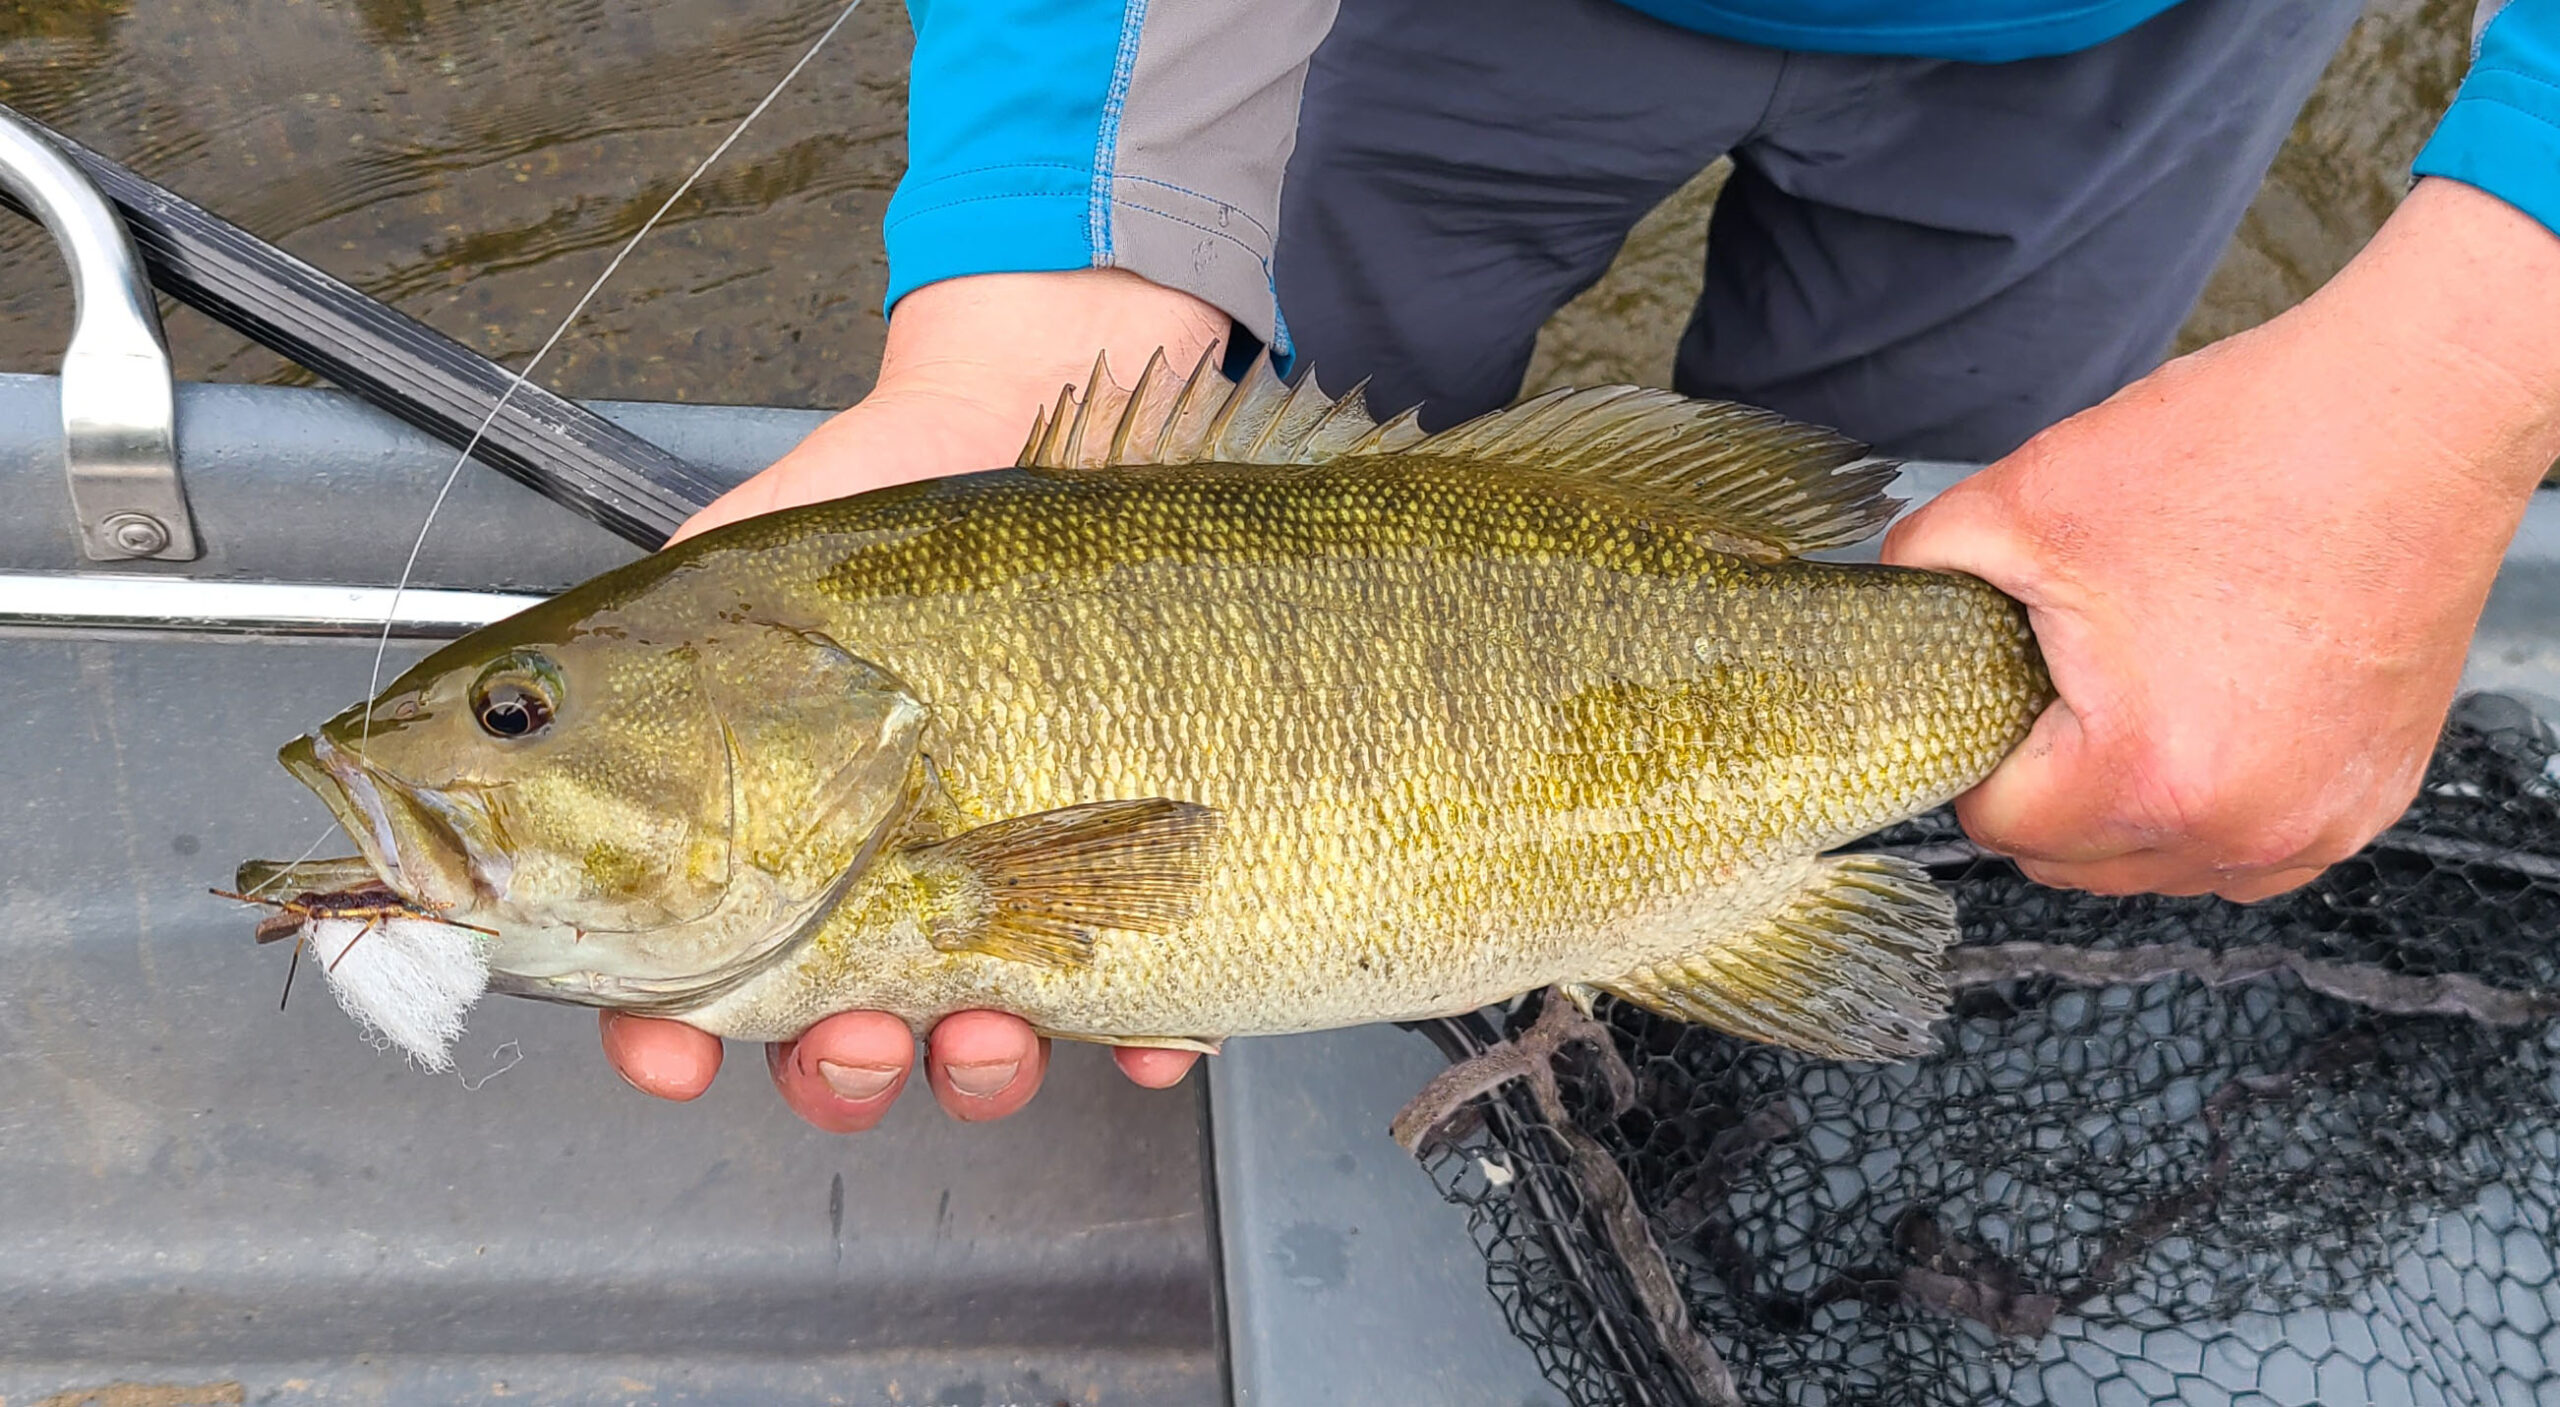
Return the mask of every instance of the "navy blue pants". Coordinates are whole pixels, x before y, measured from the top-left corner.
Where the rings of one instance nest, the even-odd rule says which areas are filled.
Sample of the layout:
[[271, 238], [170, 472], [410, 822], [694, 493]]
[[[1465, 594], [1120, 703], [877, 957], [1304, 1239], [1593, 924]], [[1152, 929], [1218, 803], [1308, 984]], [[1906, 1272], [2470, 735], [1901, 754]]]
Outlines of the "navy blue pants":
[[2081, 53], [1997, 65], [1772, 51], [1682, 31], [1605, 0], [1343, 0], [1336, 28], [1314, 59], [1283, 197], [1276, 272], [1282, 309], [1300, 356], [1332, 390], [1367, 376], [1378, 413], [1420, 404], [1434, 428], [1506, 403], [1517, 394], [1543, 320], [1599, 277], [1639, 217], [1721, 154], [1736, 163], [1711, 220], [1703, 294], [1677, 351], [1677, 390], [1764, 405], [1906, 455], [1988, 460], [2144, 373], [2164, 356], [2318, 75], [2358, 12], [2350, 0], [2188, 0], [2121, 37]]

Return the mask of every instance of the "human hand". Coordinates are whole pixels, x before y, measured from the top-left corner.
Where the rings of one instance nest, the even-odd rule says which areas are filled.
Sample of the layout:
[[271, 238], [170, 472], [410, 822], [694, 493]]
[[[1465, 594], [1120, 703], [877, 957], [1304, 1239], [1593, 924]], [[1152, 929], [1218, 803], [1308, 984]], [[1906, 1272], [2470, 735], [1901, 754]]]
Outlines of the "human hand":
[[1125, 271], [1089, 269], [1055, 273], [981, 275], [933, 283], [909, 293], [894, 310], [875, 387], [863, 400], [825, 422], [792, 450], [680, 526], [670, 544], [739, 519], [910, 481], [1005, 467], [1015, 462], [1038, 412], [1053, 405], [1063, 385], [1083, 390], [1098, 352], [1107, 355], [1119, 379], [1132, 380], [1157, 350], [1181, 373], [1227, 336], [1227, 316], [1192, 296], [1155, 285]]
[[2444, 722], [2486, 594], [2533, 487], [2560, 453], [2560, 239], [2511, 207], [2466, 185], [2426, 180], [2361, 256], [2311, 300], [2262, 326], [2181, 359], [2045, 433], [1897, 525], [1883, 548], [1887, 562], [1975, 573], [2026, 604], [2059, 694], [2020, 747], [1957, 807], [1968, 832], [2042, 882], [2103, 892], [2215, 893], [2244, 902], [2289, 890], [2360, 847], [2405, 811]]
[[[1039, 410], [1053, 403], [1062, 385], [1083, 386], [1098, 351], [1127, 379], [1157, 350], [1185, 371], [1227, 334], [1227, 318], [1203, 302], [1120, 271], [1083, 270], [1063, 273], [986, 275], [930, 284], [902, 298], [892, 319], [878, 382], [866, 399], [827, 421], [789, 453], [682, 525], [671, 542], [743, 518], [913, 480], [1001, 467], [1013, 463]], [[870, 1128], [886, 1115], [913, 1070], [917, 1043], [903, 1020], [880, 1012], [850, 1012], [823, 1019], [795, 1040], [767, 1046], [767, 1068], [786, 1105], [815, 1127], [840, 1134]], [[982, 1122], [1014, 1113], [1036, 1094], [1048, 1064], [1048, 1044], [1018, 1018], [986, 1010], [953, 1014], [934, 1027], [927, 1042], [927, 1079], [937, 1101], [956, 1119]], [[627, 1082], [645, 1093], [681, 1102], [708, 1089], [723, 1060], [720, 1040], [680, 1022], [605, 1012], [599, 1026], [606, 1057]], [[1113, 1052], [1121, 1069], [1141, 1086], [1166, 1087], [1179, 1081], [1197, 1058], [1188, 1052], [1124, 1048]]]

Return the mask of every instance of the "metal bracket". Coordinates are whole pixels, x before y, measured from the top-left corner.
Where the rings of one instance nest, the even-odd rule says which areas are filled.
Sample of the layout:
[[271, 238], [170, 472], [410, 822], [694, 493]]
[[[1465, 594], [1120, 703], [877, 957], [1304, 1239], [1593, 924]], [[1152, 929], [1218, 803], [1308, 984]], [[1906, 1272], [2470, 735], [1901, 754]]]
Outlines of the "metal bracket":
[[67, 478], [84, 550], [91, 560], [194, 560], [200, 550], [175, 459], [173, 374], [150, 289], [122, 218], [58, 147], [0, 108], [0, 184], [32, 207], [53, 235], [69, 268], [76, 306], [73, 330], [61, 367], [60, 390]]

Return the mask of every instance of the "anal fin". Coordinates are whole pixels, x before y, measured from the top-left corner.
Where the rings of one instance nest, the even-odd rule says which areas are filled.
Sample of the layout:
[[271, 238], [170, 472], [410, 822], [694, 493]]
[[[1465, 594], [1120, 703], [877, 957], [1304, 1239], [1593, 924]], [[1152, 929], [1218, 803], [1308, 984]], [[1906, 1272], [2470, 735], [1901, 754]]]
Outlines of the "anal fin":
[[1655, 1012], [1828, 1059], [1887, 1060], [1930, 1053], [1937, 1045], [1930, 1023], [1945, 1015], [1951, 999], [1942, 956], [1957, 936], [1954, 902], [1920, 866], [1889, 856], [1847, 855], [1821, 858], [1805, 882], [1763, 918], [1736, 932], [1716, 937], [1692, 955], [1589, 984]]

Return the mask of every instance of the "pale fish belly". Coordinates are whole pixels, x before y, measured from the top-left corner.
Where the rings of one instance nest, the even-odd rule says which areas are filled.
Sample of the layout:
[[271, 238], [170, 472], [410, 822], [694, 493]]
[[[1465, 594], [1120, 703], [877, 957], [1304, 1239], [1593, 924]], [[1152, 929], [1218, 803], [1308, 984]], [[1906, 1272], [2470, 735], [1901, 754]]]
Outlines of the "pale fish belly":
[[889, 1010], [922, 1032], [946, 1014], [974, 1008], [1009, 1011], [1054, 1035], [1098, 1040], [1272, 1035], [1453, 1014], [1558, 983], [1597, 983], [1658, 963], [1691, 957], [1767, 914], [1797, 890], [1814, 867], [1810, 856], [1757, 865], [1727, 882], [1637, 903], [1593, 894], [1588, 904], [1447, 918], [1383, 919], [1356, 932], [1275, 941], [1269, 925], [1208, 917], [1176, 934], [1106, 933], [1083, 967], [1046, 967], [977, 954], [935, 951], [911, 924], [867, 932], [851, 947], [817, 945], [684, 1019], [719, 1035], [750, 1040], [788, 1039], [828, 1013], [853, 1009]]
[[[1645, 966], [1694, 956], [1716, 939], [1758, 920], [1794, 893], [1813, 868], [1810, 858], [1755, 868], [1735, 881], [1618, 912], [1596, 906], [1579, 920], [1546, 914], [1485, 915], [1463, 932], [1430, 933], [1415, 925], [1374, 929], [1369, 940], [1330, 951], [1310, 944], [1277, 952], [1210, 940], [1122, 934], [1087, 974], [994, 973], [981, 964], [958, 984], [961, 1005], [1002, 1005], [1056, 1034], [1094, 1037], [1272, 1035], [1456, 1014], [1558, 983], [1601, 983]], [[1211, 961], [1185, 974], [1206, 980], [1165, 984], [1163, 955], [1144, 949], [1184, 946]]]

